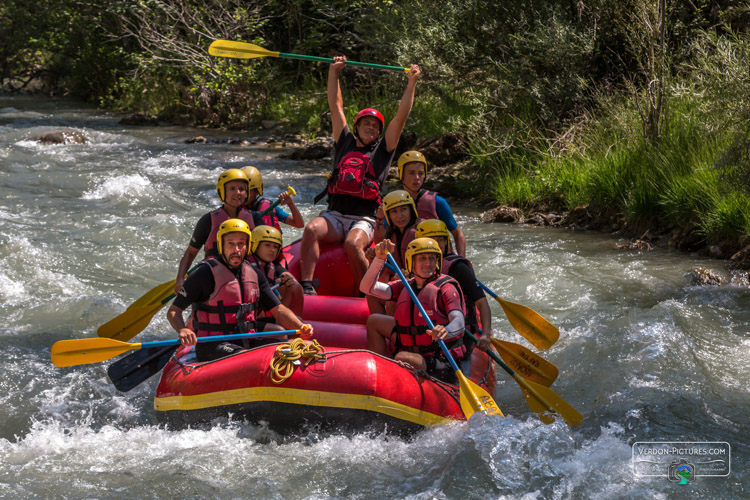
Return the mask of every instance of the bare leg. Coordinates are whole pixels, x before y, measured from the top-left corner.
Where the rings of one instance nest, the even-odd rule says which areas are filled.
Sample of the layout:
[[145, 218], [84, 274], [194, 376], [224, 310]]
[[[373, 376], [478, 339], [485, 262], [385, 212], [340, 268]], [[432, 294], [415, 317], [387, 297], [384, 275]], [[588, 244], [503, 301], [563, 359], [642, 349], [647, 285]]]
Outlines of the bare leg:
[[366, 297], [368, 307], [370, 314], [380, 314], [382, 315], [386, 314], [386, 310], [384, 300], [368, 295]]
[[282, 292], [281, 302], [293, 312], [296, 316], [301, 316], [303, 312], [304, 302], [304, 294], [302, 285], [295, 281], [293, 284]]
[[389, 354], [385, 339], [390, 339], [395, 322], [393, 318], [388, 316], [377, 314], [373, 314], [368, 317], [366, 324], [368, 349], [378, 354], [385, 355]]
[[410, 365], [416, 369], [426, 371], [427, 367], [426, 362], [423, 356], [417, 353], [410, 352], [406, 351], [401, 351], [395, 356], [395, 360], [404, 362]]
[[300, 264], [301, 268], [300, 272], [301, 276], [301, 281], [312, 281], [315, 268], [318, 261], [320, 252], [319, 245], [319, 241], [330, 242], [335, 242], [337, 238], [336, 232], [329, 222], [323, 217], [315, 217], [306, 225], [303, 234], [301, 243]]
[[348, 259], [350, 269], [354, 278], [355, 291], [359, 291], [359, 285], [368, 267], [368, 261], [365, 255], [365, 250], [370, 242], [368, 235], [360, 229], [355, 228], [348, 233], [344, 242], [344, 246]]

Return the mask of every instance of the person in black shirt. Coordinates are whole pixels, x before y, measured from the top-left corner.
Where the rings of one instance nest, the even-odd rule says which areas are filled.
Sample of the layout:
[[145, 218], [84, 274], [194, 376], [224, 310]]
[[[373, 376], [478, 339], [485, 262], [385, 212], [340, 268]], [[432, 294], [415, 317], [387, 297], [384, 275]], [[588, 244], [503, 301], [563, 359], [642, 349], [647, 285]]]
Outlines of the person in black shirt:
[[368, 266], [364, 251], [373, 239], [376, 211], [380, 203], [380, 191], [389, 169], [404, 126], [412, 108], [416, 84], [421, 72], [417, 65], [411, 65], [406, 88], [402, 97], [396, 114], [386, 128], [382, 114], [375, 109], [369, 108], [360, 111], [355, 118], [352, 132], [348, 128], [338, 76], [345, 65], [346, 57], [336, 56], [329, 68], [327, 93], [331, 116], [335, 144], [334, 169], [326, 188], [315, 201], [328, 194], [328, 208], [306, 225], [301, 242], [301, 281], [305, 294], [316, 294], [312, 281], [319, 254], [319, 242], [335, 243], [344, 242], [350, 268], [354, 277], [356, 290]]
[[258, 212], [242, 208], [247, 199], [249, 188], [249, 180], [243, 171], [239, 169], [228, 169], [221, 174], [217, 182], [217, 194], [222, 206], [202, 216], [196, 225], [190, 242], [178, 266], [178, 271], [174, 288], [175, 294], [179, 293], [185, 278], [185, 274], [200, 250], [204, 246], [205, 258], [217, 256], [216, 245], [216, 234], [221, 223], [231, 218], [243, 219], [251, 229], [264, 223]]
[[[279, 330], [283, 328], [300, 330], [306, 334], [312, 334], [312, 327], [301, 322], [294, 313], [280, 303], [272, 291], [265, 276], [257, 271], [247, 260], [252, 237], [249, 227], [243, 220], [231, 219], [221, 224], [217, 237], [219, 257], [206, 259], [185, 281], [179, 293], [167, 312], [167, 319], [178, 335], [183, 346], [196, 345], [196, 355], [199, 361], [210, 361], [249, 347], [255, 347], [274, 341], [266, 339], [256, 339], [233, 342], [213, 342], [197, 343], [197, 337], [253, 332], [259, 329], [256, 320], [259, 307], [269, 311], [282, 327], [269, 323], [263, 325], [261, 331]], [[190, 304], [193, 309], [192, 323], [188, 326], [184, 323], [183, 312]]]

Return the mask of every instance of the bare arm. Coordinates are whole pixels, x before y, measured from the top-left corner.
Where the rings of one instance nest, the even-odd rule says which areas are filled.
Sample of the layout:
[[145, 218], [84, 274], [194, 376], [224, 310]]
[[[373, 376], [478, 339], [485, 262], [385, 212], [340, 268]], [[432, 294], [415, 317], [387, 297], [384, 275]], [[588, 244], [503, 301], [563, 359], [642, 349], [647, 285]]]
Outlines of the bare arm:
[[280, 194], [279, 197], [282, 205], [286, 205], [289, 209], [291, 213], [284, 223], [292, 227], [301, 228], [304, 226], [304, 220], [302, 215], [296, 206], [290, 194], [285, 191]]
[[305, 324], [288, 308], [282, 304], [280, 304], [269, 311], [282, 327], [291, 330], [301, 330], [312, 335], [313, 331], [312, 326]]
[[454, 239], [456, 247], [456, 253], [465, 258], [466, 252], [466, 240], [464, 235], [460, 228], [461, 227], [456, 227], [451, 233]]
[[392, 151], [397, 147], [399, 139], [412, 108], [415, 92], [416, 83], [421, 74], [421, 71], [418, 65], [411, 65], [406, 88], [402, 97], [396, 114], [389, 124], [385, 132], [385, 138], [387, 151]]
[[188, 346], [197, 344], [197, 336], [193, 331], [186, 327], [182, 314], [183, 310], [172, 304], [167, 312], [167, 317], [168, 321], [172, 327], [177, 333], [182, 345]]
[[327, 88], [327, 94], [331, 116], [333, 136], [334, 141], [338, 140], [344, 127], [346, 126], [346, 119], [343, 106], [343, 100], [339, 82], [339, 75], [342, 68], [344, 67], [346, 59], [343, 55], [334, 57], [334, 63], [330, 64], [329, 68]]
[[482, 332], [478, 340], [477, 347], [482, 350], [488, 349], [491, 345], [492, 332], [491, 321], [491, 312], [489, 304], [486, 298], [482, 298], [474, 302], [479, 311], [480, 321], [482, 325]]
[[195, 258], [200, 250], [190, 245], [189, 245], [179, 263], [175, 286], [174, 290], [176, 295], [178, 294], [183, 285], [186, 273], [189, 268], [195, 259]]

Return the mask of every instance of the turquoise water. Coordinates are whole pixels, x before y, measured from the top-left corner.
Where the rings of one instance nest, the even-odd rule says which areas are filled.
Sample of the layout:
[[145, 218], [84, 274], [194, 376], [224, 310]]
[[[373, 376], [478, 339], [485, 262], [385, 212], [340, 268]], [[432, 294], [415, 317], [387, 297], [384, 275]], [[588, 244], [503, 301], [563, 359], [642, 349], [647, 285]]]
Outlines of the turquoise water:
[[[156, 378], [123, 395], [106, 378], [107, 363], [59, 369], [51, 365], [49, 348], [57, 340], [97, 336], [95, 330], [156, 284], [173, 279], [197, 218], [215, 206], [215, 180], [223, 169], [251, 164], [262, 170], [268, 195], [276, 195], [290, 184], [299, 191], [298, 204], [307, 221], [321, 209], [310, 204], [326, 173], [319, 165], [280, 159], [279, 150], [218, 145], [184, 144], [185, 138], [210, 132], [178, 127], [133, 128], [117, 125], [118, 117], [69, 101], [0, 96], [0, 313], [5, 320], [0, 328], [5, 355], [0, 361], [0, 497], [118, 498], [122, 497], [377, 498], [517, 498], [746, 497], [749, 421], [747, 381], [750, 375], [750, 289], [734, 286], [691, 286], [685, 274], [696, 265], [723, 270], [723, 263], [661, 249], [649, 253], [614, 250], [615, 240], [605, 235], [480, 223], [472, 211], [456, 209], [478, 277], [504, 298], [532, 307], [561, 328], [560, 341], [540, 354], [560, 368], [560, 376], [551, 388], [585, 415], [584, 425], [571, 429], [563, 423], [544, 425], [529, 410], [516, 383], [499, 370], [497, 400], [507, 419], [478, 416], [468, 422], [426, 430], [407, 442], [389, 434], [325, 435], [307, 427], [283, 435], [231, 418], [187, 430], [158, 426], [152, 405]], [[683, 486], [661, 477], [634, 476], [631, 444], [640, 441], [727, 441], [731, 446], [732, 471], [730, 477], [699, 478]], [[88, 144], [41, 146], [30, 139], [34, 134], [65, 127], [85, 134]], [[510, 328], [499, 306], [492, 302], [495, 336], [532, 347]], [[136, 341], [149, 341], [175, 337], [161, 312]], [[302, 233], [291, 228], [284, 233], [289, 242]]]

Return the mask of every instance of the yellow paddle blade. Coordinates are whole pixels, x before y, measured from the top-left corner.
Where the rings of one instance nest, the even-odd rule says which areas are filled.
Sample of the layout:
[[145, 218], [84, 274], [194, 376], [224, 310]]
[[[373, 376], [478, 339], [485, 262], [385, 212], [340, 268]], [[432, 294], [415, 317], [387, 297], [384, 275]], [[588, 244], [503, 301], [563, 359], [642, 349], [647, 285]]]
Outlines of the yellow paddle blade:
[[493, 338], [492, 343], [497, 350], [502, 359], [520, 375], [526, 379], [543, 385], [548, 387], [555, 381], [558, 376], [559, 371], [556, 366], [523, 346], [515, 343]]
[[459, 380], [460, 394], [460, 404], [463, 412], [468, 420], [475, 412], [483, 412], [489, 415], [503, 416], [503, 415], [491, 395], [479, 386], [470, 380], [459, 370], [455, 372]]
[[110, 339], [102, 338], [84, 339], [64, 340], [56, 342], [51, 349], [51, 359], [54, 364], [59, 367], [73, 366], [104, 361], [131, 350], [140, 349], [141, 343], [130, 344]]
[[210, 55], [222, 57], [246, 59], [265, 57], [279, 57], [279, 52], [273, 52], [256, 45], [248, 43], [224, 40], [216, 40], [210, 44], [208, 51]]
[[546, 349], [552, 346], [559, 338], [559, 329], [535, 311], [525, 306], [507, 301], [499, 297], [494, 298], [502, 307], [511, 325], [538, 349]]
[[512, 376], [520, 386], [530, 409], [536, 413], [540, 414], [540, 419], [547, 424], [554, 422], [554, 415], [548, 412], [553, 412], [563, 417], [570, 427], [583, 423], [583, 416], [573, 407], [553, 391], [546, 387], [524, 379], [517, 374]]
[[154, 304], [161, 301], [173, 293], [176, 280], [174, 280], [158, 285], [145, 294], [128, 307], [128, 309], [133, 309]]
[[98, 336], [123, 341], [127, 341], [131, 339], [146, 328], [155, 314], [166, 304], [158, 303], [128, 310], [101, 326], [97, 331]]

